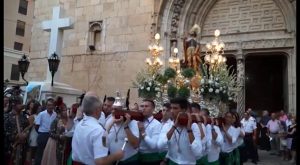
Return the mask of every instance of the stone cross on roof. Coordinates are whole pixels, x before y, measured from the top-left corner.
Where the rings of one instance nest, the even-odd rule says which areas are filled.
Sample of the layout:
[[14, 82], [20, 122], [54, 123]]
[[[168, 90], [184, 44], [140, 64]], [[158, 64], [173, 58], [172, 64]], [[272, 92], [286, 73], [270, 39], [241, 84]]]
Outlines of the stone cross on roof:
[[[50, 33], [50, 40], [49, 44], [48, 57], [50, 57], [54, 52], [59, 56], [61, 61], [61, 50], [63, 42], [63, 29], [68, 29], [72, 28], [70, 18], [60, 18], [62, 13], [61, 14], [61, 10], [60, 6], [57, 6], [53, 8], [52, 19], [52, 20], [43, 21], [42, 24], [42, 26], [43, 30], [51, 32]], [[48, 63], [47, 65], [47, 81], [51, 81], [51, 72], [50, 74]], [[60, 80], [59, 79], [60, 74], [59, 73], [60, 69], [59, 68], [56, 74], [55, 73], [56, 80]]]

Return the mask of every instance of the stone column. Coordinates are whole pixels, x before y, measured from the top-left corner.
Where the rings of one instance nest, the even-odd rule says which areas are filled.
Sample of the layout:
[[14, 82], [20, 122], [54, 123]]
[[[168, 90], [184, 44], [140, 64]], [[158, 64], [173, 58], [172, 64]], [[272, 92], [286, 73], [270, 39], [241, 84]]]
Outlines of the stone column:
[[245, 111], [245, 60], [242, 52], [242, 48], [240, 47], [236, 56], [237, 64], [237, 81], [239, 85], [240, 89], [238, 92], [237, 97], [237, 111], [241, 116]]

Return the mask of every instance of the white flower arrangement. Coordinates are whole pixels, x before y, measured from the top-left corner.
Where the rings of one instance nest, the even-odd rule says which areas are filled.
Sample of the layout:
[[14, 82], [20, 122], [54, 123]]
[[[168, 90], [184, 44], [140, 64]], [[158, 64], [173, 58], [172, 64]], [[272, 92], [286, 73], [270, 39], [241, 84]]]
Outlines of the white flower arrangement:
[[159, 95], [161, 91], [161, 84], [157, 81], [155, 80], [155, 76], [149, 76], [151, 75], [147, 73], [142, 71], [143, 72], [139, 72], [137, 76], [135, 83], [134, 81], [134, 86], [138, 87], [139, 96], [143, 98], [149, 98], [153, 99], [153, 98], [157, 97], [158, 93]]
[[[204, 98], [205, 99], [213, 99], [218, 100], [223, 102], [232, 101], [236, 101], [237, 92], [240, 90], [238, 83], [236, 80], [236, 75], [229, 72], [229, 69], [227, 69], [227, 65], [223, 63], [223, 65], [218, 66], [218, 68], [211, 70], [209, 70], [209, 74], [208, 75], [204, 75], [200, 81], [201, 84], [200, 93]], [[208, 67], [205, 64], [204, 67]]]

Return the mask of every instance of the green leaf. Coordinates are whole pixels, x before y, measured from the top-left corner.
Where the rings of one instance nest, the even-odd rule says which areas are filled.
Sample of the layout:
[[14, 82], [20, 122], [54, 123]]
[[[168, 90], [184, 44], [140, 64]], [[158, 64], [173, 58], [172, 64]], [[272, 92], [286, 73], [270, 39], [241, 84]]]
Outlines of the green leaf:
[[168, 79], [173, 78], [177, 77], [176, 76], [176, 71], [172, 68], [168, 67], [170, 68], [165, 69], [164, 76], [165, 77]]

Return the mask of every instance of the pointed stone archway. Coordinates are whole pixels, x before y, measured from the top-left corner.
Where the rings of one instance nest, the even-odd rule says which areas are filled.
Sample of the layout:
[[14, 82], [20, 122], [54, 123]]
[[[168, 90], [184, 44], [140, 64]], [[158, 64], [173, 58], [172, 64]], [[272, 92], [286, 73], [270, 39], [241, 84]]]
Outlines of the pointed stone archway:
[[[295, 23], [296, 19], [295, 14], [295, 2], [288, 0], [266, 0], [264, 1], [256, 0], [183, 0], [175, 0], [171, 1], [156, 1], [156, 12], [158, 15], [156, 22], [157, 32], [163, 34], [162, 43], [167, 51], [171, 48], [171, 43], [175, 41], [182, 55], [183, 45], [183, 38], [195, 22], [202, 28], [200, 37], [202, 50], [204, 50], [205, 43], [212, 40], [214, 29], [221, 29], [221, 38], [225, 43], [225, 54], [234, 54], [237, 62], [237, 70], [240, 80], [244, 82], [245, 64], [245, 55], [250, 53], [265, 52], [269, 53], [274, 52], [284, 52], [287, 56], [288, 94], [288, 111], [296, 113], [296, 74]], [[245, 88], [244, 83], [240, 92], [237, 107], [238, 111], [243, 112], [245, 109]], [[165, 62], [168, 62], [166, 56]]]

